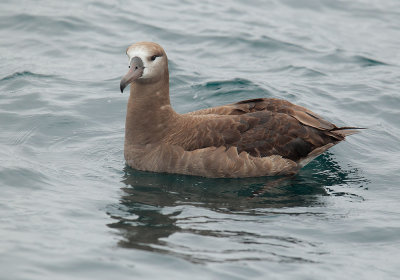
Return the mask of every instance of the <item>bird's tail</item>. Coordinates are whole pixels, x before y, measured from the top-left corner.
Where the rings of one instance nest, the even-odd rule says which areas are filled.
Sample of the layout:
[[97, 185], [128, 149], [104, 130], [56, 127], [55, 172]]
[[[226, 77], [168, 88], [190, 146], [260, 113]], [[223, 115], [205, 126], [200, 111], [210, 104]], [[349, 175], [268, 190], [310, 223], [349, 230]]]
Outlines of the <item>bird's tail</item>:
[[331, 143], [329, 143], [321, 147], [317, 148], [311, 152], [304, 158], [299, 161], [298, 164], [301, 169], [303, 167], [315, 158], [336, 144], [345, 139], [345, 137], [354, 134], [359, 133], [361, 129], [365, 129], [366, 128], [354, 127], [337, 127], [333, 129], [326, 132], [326, 134], [331, 136], [337, 140]]
[[347, 136], [359, 133], [361, 129], [365, 129], [367, 128], [355, 127], [339, 127], [331, 130], [329, 131], [333, 134], [343, 137], [343, 138]]

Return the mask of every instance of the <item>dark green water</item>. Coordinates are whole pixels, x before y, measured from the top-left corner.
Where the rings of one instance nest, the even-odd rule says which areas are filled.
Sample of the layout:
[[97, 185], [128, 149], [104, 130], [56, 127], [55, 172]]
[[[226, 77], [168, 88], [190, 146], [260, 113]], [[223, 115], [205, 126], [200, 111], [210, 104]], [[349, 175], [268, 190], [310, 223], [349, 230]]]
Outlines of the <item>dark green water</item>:
[[[349, 1], [313, 0], [190, 2], [186, 1], [16, 1], [2, 0], [0, 8], [0, 279], [341, 279], [399, 279], [400, 249], [400, 2], [396, 0], [378, 1], [359, 0]], [[314, 161], [293, 178], [206, 179], [195, 177], [138, 172], [126, 167], [123, 158], [124, 122], [128, 94], [119, 94], [119, 80], [127, 70], [126, 46], [141, 40], [156, 41], [164, 47], [170, 59], [171, 99], [175, 110], [182, 112], [258, 97], [279, 97], [307, 107], [339, 125], [369, 127], [366, 131], [353, 136]]]

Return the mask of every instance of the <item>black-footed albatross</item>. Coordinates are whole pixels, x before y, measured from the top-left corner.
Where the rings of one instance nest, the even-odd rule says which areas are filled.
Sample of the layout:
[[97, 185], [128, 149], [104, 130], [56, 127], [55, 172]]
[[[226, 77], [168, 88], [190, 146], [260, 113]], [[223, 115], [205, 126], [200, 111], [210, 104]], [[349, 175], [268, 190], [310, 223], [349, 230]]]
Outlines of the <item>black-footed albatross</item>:
[[221, 177], [246, 177], [284, 175], [294, 174], [313, 159], [351, 134], [356, 133], [352, 127], [338, 127], [305, 108], [286, 101], [273, 98], [261, 98], [241, 101], [236, 103], [205, 109], [184, 114], [177, 114], [170, 105], [168, 60], [165, 52], [160, 45], [150, 42], [141, 42], [131, 45], [126, 52], [129, 58], [129, 70], [120, 83], [121, 92], [130, 83], [130, 95], [127, 107], [124, 152], [126, 163], [133, 168], [138, 170], [193, 175], [216, 178]]

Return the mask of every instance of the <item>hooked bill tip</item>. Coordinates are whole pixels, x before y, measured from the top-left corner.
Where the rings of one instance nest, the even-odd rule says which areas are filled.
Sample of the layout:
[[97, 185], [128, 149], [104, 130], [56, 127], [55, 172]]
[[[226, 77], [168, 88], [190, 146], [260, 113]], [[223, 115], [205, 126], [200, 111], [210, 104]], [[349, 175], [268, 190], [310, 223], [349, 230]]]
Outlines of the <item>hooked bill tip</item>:
[[122, 94], [123, 92], [126, 87], [128, 83], [126, 83], [126, 79], [124, 78], [123, 78], [120, 83], [120, 90]]

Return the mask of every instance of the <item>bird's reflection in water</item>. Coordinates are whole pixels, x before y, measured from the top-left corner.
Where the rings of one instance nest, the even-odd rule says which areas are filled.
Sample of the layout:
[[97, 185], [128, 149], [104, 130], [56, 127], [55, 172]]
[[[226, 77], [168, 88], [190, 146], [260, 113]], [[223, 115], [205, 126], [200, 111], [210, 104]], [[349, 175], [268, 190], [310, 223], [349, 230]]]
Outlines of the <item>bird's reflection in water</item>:
[[[229, 251], [230, 260], [240, 260], [245, 251], [248, 258], [259, 259], [266, 258], [279, 261], [291, 261], [293, 260], [271, 249], [276, 247], [289, 248], [289, 244], [308, 243], [301, 240], [296, 240], [291, 237], [269, 235], [250, 227], [260, 223], [259, 218], [268, 215], [298, 215], [303, 214], [286, 210], [291, 209], [323, 206], [323, 196], [339, 195], [362, 200], [362, 198], [351, 193], [352, 187], [348, 187], [348, 191], [334, 192], [334, 186], [339, 185], [363, 186], [366, 182], [353, 167], [345, 171], [333, 160], [331, 155], [327, 153], [312, 162], [298, 174], [292, 177], [229, 179], [209, 179], [200, 177], [142, 172], [133, 170], [127, 167], [122, 182], [126, 185], [122, 188], [123, 194], [119, 204], [110, 206], [107, 213], [116, 221], [108, 226], [117, 230], [121, 236], [118, 246], [175, 254], [194, 262], [203, 261], [226, 261], [226, 257], [221, 257], [222, 249], [213, 249], [198, 248], [200, 242], [211, 242], [206, 238], [214, 238], [213, 242], [225, 239], [227, 247], [235, 247], [239, 251]], [[172, 237], [178, 234], [187, 235], [178, 237], [185, 239], [177, 241]], [[251, 243], [258, 244], [252, 255]], [[310, 261], [302, 258], [296, 258], [294, 261]], [[271, 254], [259, 254], [263, 251], [269, 251]], [[247, 245], [241, 249], [240, 245]], [[208, 240], [202, 240], [201, 236]]]

